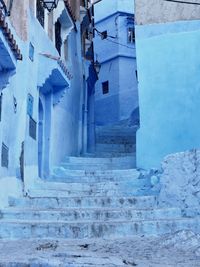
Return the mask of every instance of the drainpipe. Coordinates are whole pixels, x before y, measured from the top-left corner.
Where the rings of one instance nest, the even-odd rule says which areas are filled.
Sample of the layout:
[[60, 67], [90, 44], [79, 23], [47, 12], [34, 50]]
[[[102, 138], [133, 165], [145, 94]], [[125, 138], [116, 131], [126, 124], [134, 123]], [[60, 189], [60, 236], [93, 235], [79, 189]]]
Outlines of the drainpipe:
[[83, 116], [82, 121], [82, 154], [84, 155], [87, 151], [87, 119], [88, 115], [87, 104], [88, 99], [87, 88], [86, 81], [84, 78], [83, 91], [83, 99], [82, 116]]

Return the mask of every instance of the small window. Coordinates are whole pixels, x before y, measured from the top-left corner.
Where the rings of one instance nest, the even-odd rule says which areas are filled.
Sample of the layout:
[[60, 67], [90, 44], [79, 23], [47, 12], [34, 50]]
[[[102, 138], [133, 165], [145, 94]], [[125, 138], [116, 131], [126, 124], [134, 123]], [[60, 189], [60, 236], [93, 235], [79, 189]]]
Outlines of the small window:
[[104, 94], [108, 94], [109, 92], [109, 81], [105, 81], [107, 82], [103, 82], [102, 85], [102, 93]]
[[3, 143], [2, 144], [1, 159], [1, 166], [7, 168], [8, 168], [9, 162], [9, 150], [7, 146]]
[[62, 39], [61, 37], [61, 22], [60, 24], [59, 19], [55, 24], [55, 44], [56, 48], [59, 53], [60, 56], [61, 54]]
[[36, 139], [36, 135], [37, 125], [35, 121], [30, 117], [29, 118], [29, 133], [30, 137], [32, 137], [35, 141]]
[[28, 94], [27, 101], [27, 113], [31, 118], [33, 115], [33, 105], [34, 99], [32, 95], [30, 94]]
[[128, 43], [134, 43], [135, 41], [135, 31], [134, 27], [130, 27], [132, 28], [128, 28]]
[[29, 46], [29, 59], [32, 61], [34, 61], [34, 47], [32, 43], [30, 41]]

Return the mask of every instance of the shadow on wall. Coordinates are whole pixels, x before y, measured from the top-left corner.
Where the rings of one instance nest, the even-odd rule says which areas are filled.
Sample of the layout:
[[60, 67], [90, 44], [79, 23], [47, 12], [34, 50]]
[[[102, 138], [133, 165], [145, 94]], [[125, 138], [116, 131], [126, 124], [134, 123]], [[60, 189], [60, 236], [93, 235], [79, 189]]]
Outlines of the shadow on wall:
[[137, 107], [137, 108], [133, 110], [130, 116], [129, 121], [129, 126], [137, 126], [139, 129], [140, 123], [140, 118], [139, 107]]

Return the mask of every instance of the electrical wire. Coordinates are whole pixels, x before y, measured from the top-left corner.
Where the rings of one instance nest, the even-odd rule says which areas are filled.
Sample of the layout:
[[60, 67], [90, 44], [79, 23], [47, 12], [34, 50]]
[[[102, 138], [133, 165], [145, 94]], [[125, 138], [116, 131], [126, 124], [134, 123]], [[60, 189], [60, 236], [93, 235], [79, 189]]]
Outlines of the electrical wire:
[[105, 39], [108, 41], [116, 44], [130, 49], [135, 50], [135, 48], [131, 47], [121, 43], [108, 39]]
[[[116, 44], [127, 48], [130, 49], [135, 50], [135, 48], [131, 47], [121, 43], [117, 42], [113, 40], [107, 39], [109, 38], [113, 38], [113, 35], [112, 37], [108, 35], [107, 38], [103, 39], [108, 41]], [[95, 28], [95, 30], [96, 30], [98, 35], [102, 38], [102, 33]], [[115, 39], [117, 38], [115, 37], [114, 37]]]
[[183, 1], [173, 0], [163, 0], [165, 1], [178, 3], [187, 4], [196, 5], [200, 5], [200, 3], [194, 2]]

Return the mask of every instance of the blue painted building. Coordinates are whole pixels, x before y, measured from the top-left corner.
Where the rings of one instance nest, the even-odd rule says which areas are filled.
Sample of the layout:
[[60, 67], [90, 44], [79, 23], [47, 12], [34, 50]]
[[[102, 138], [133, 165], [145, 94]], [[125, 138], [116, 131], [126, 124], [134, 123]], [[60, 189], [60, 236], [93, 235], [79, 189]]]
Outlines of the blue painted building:
[[99, 76], [99, 80], [96, 84], [95, 99], [95, 119], [96, 125], [116, 124], [117, 123], [131, 118], [134, 122], [138, 121], [138, 105], [137, 82], [137, 73], [135, 47], [134, 20], [134, 16], [133, 12], [134, 4], [132, 0], [116, 0], [110, 1], [104, 0], [95, 5], [95, 32], [96, 36], [94, 41], [95, 47], [95, 54], [96, 58], [101, 64], [101, 68]]
[[[47, 179], [53, 167], [60, 163], [68, 155], [79, 155], [87, 149], [88, 132], [92, 132], [93, 123], [89, 119], [92, 115], [93, 109], [89, 114], [84, 113], [88, 105], [93, 106], [89, 96], [92, 95], [97, 77], [94, 67], [93, 53], [89, 52], [93, 46], [93, 35], [86, 36], [86, 32], [92, 25], [92, 5], [89, 0], [82, 3], [78, 1], [59, 1], [57, 8], [50, 13], [42, 7], [41, 1], [32, 1], [22, 0], [19, 6], [18, 1], [13, 1], [13, 4], [10, 17], [6, 16], [5, 9], [0, 4], [0, 155], [0, 205], [6, 204], [8, 196], [19, 196], [29, 191], [39, 178]], [[87, 22], [83, 25], [84, 17], [88, 17]], [[16, 13], [21, 14], [20, 20]]]
[[200, 96], [199, 92], [200, 80], [200, 62], [199, 49], [200, 27], [200, 9], [197, 5], [148, 0], [135, 0], [136, 31], [136, 39], [137, 61], [139, 85], [140, 128], [137, 135], [137, 166], [145, 168], [158, 167], [164, 156], [171, 153], [192, 149], [200, 147], [200, 126], [199, 122], [200, 104]]

